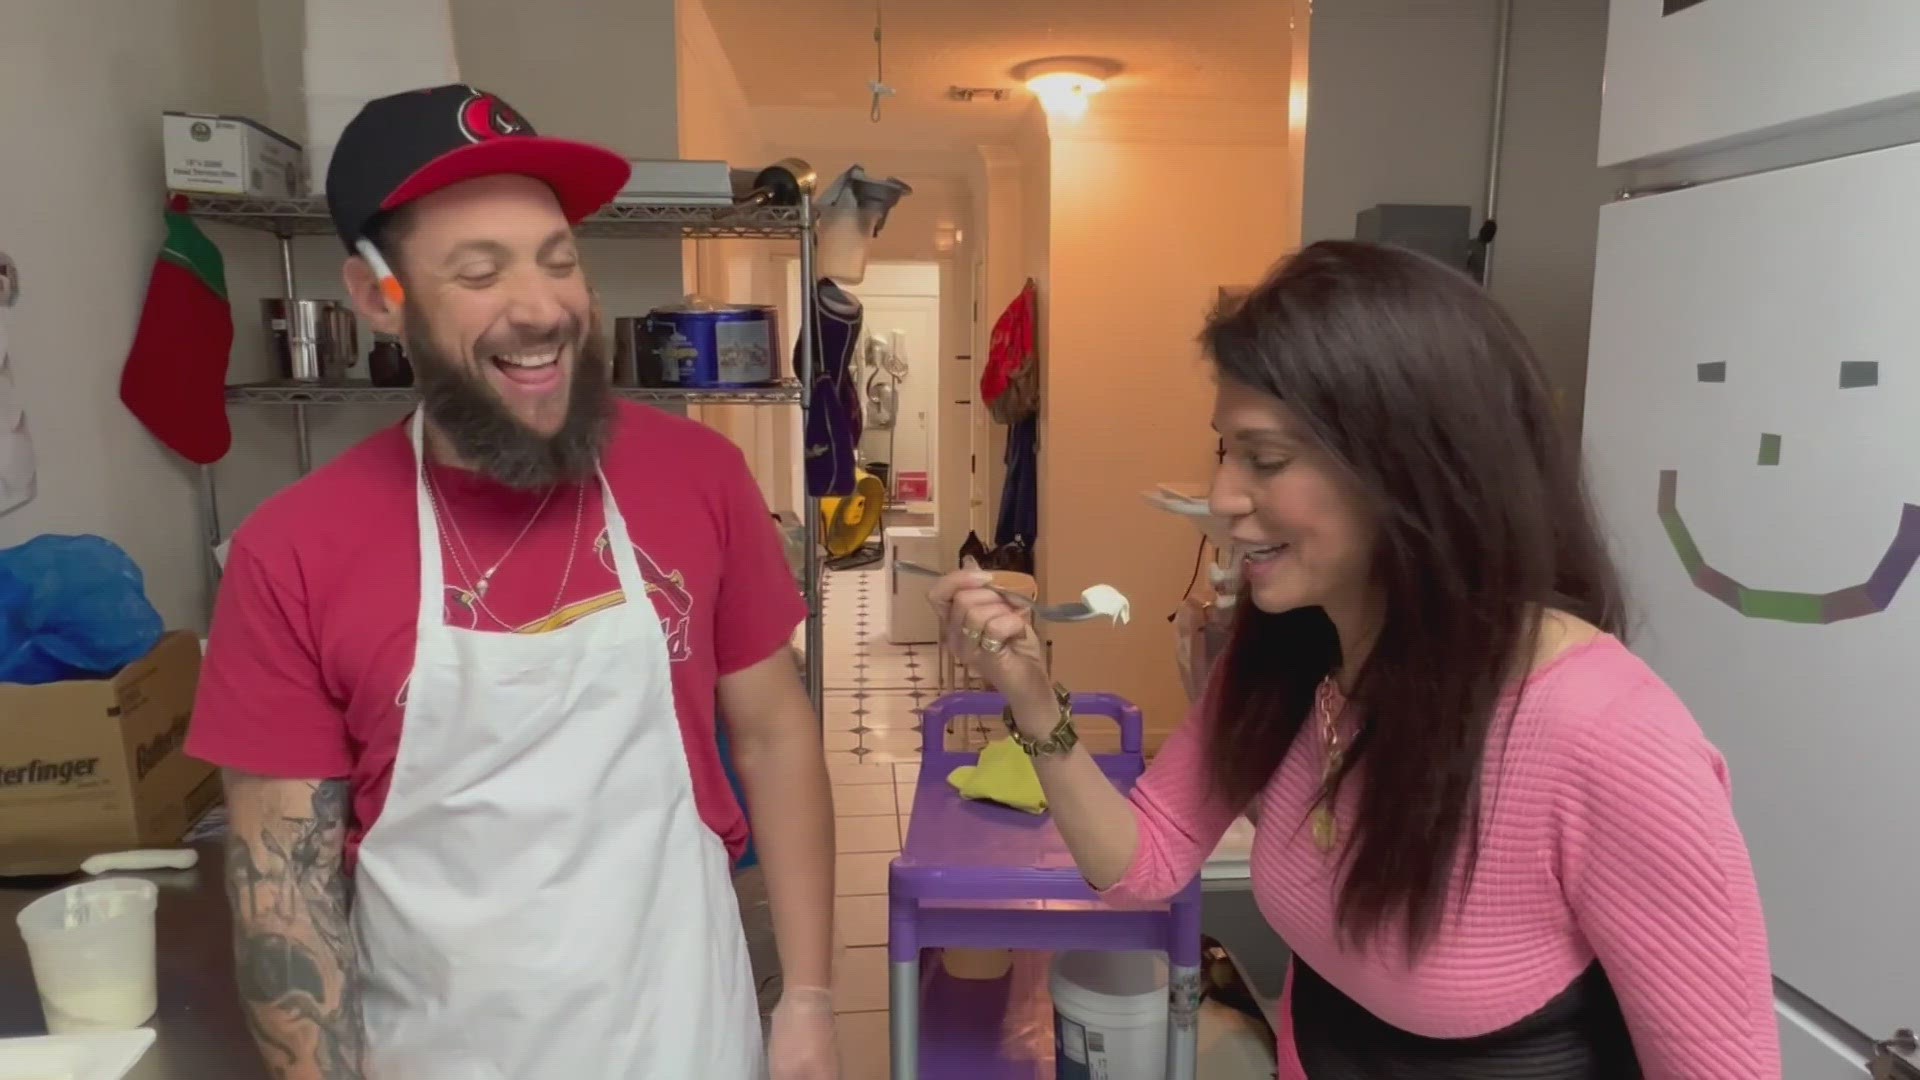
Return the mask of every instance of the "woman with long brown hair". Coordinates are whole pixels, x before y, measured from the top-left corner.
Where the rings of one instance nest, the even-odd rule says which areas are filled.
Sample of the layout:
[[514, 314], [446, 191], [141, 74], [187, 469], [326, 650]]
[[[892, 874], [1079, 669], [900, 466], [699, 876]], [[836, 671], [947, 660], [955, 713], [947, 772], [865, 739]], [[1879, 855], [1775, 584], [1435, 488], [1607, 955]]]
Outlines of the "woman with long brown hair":
[[1209, 498], [1242, 552], [1246, 594], [1232, 640], [1192, 718], [1171, 736], [1130, 796], [1120, 796], [1081, 747], [1028, 620], [968, 570], [948, 576], [932, 594], [958, 655], [1005, 693], [1015, 737], [1032, 754], [1055, 821], [1090, 885], [1115, 898], [1168, 898], [1191, 880], [1237, 814], [1253, 819], [1252, 886], [1261, 910], [1294, 953], [1279, 1036], [1281, 1080], [1616, 1080], [1764, 1080], [1780, 1072], [1765, 929], [1747, 850], [1733, 817], [1725, 765], [1673, 692], [1626, 648], [1620, 589], [1583, 486], [1575, 449], [1554, 417], [1547, 385], [1521, 333], [1476, 283], [1411, 251], [1327, 241], [1290, 256], [1251, 294], [1215, 313], [1201, 338], [1219, 381], [1213, 422], [1226, 450]]

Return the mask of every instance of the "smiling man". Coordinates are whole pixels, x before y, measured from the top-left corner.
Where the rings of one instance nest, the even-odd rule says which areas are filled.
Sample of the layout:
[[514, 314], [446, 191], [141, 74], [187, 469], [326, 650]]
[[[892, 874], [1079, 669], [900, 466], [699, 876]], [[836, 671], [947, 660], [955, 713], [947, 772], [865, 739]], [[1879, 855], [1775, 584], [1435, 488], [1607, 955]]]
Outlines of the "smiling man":
[[231, 821], [227, 863], [241, 1001], [275, 1076], [286, 1078], [752, 1080], [766, 1074], [757, 1001], [730, 873], [749, 832], [716, 750], [715, 712], [725, 717], [764, 864], [786, 990], [774, 1014], [770, 1046], [774, 1078], [837, 1080], [829, 983], [833, 846], [830, 796], [819, 730], [787, 645], [805, 610], [766, 508], [738, 450], [704, 426], [615, 399], [572, 227], [619, 192], [629, 165], [601, 147], [541, 137], [497, 97], [459, 85], [373, 100], [341, 134], [327, 179], [327, 203], [349, 256], [344, 277], [356, 305], [376, 330], [403, 337], [416, 368], [421, 407], [266, 502], [235, 535], [220, 592], [188, 750], [224, 768]]

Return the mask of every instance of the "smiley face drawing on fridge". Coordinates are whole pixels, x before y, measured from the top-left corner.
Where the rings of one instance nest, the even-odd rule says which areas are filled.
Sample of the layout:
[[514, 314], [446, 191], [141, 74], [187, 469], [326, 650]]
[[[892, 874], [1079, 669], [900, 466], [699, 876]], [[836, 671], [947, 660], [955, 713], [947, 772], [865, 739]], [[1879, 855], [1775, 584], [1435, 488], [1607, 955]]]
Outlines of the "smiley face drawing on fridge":
[[27, 504], [36, 494], [36, 471], [32, 443], [20, 391], [15, 380], [9, 350], [8, 317], [20, 293], [18, 266], [4, 252], [0, 252], [0, 516]]
[[[1658, 516], [1669, 541], [1695, 587], [1748, 618], [1823, 625], [1883, 612], [1894, 600], [1920, 558], [1920, 505], [1905, 501], [1894, 508], [1891, 539], [1855, 583], [1819, 592], [1749, 585], [1716, 568], [1693, 538], [1679, 503], [1680, 469], [1666, 468], [1659, 471]], [[1864, 391], [1878, 386], [1880, 363], [1876, 360], [1842, 359], [1837, 362], [1837, 392]], [[1755, 467], [1778, 467], [1789, 448], [1782, 433], [1760, 432]], [[1696, 378], [1700, 383], [1723, 384], [1730, 378], [1728, 361], [1712, 361], [1696, 364]]]

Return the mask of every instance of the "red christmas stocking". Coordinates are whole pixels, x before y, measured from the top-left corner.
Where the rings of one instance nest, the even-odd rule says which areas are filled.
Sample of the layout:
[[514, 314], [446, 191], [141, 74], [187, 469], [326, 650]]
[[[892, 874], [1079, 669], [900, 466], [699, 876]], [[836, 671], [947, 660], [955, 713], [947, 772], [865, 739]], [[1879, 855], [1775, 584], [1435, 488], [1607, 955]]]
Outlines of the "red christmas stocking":
[[209, 464], [219, 460], [230, 449], [232, 437], [225, 409], [225, 378], [234, 331], [220, 252], [182, 209], [184, 200], [176, 200], [166, 214], [168, 237], [154, 266], [144, 307], [122, 376], [120, 395], [127, 407], [162, 443], [194, 463]]

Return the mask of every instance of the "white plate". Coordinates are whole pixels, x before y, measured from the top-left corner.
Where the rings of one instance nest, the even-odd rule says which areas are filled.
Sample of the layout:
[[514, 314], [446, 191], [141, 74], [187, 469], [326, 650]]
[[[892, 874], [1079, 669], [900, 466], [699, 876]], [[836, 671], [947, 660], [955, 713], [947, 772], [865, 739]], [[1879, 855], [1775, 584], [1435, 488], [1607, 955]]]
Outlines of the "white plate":
[[1218, 544], [1224, 543], [1231, 528], [1231, 522], [1212, 513], [1205, 493], [1196, 494], [1178, 490], [1175, 485], [1161, 484], [1155, 489], [1142, 492], [1142, 496], [1150, 505], [1193, 521], [1206, 537]]
[[0, 1080], [122, 1080], [156, 1040], [153, 1029], [142, 1028], [129, 1031], [7, 1039], [0, 1041]]

